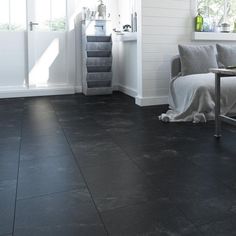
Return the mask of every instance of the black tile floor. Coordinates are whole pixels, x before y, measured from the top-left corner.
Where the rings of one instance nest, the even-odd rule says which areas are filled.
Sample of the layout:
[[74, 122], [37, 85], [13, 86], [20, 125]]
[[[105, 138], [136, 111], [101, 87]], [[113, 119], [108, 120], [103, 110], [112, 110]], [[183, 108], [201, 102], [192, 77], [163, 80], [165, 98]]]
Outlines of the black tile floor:
[[172, 236], [187, 235], [208, 235], [221, 236], [236, 235], [236, 128], [224, 126], [223, 139], [217, 140], [213, 137], [214, 123], [210, 122], [206, 124], [178, 123], [163, 124], [157, 119], [158, 115], [166, 110], [166, 106], [140, 108], [134, 104], [134, 100], [120, 93], [115, 93], [111, 96], [86, 97], [81, 95], [34, 98], [4, 99], [0, 101], [0, 236], [51, 236], [142, 235]]

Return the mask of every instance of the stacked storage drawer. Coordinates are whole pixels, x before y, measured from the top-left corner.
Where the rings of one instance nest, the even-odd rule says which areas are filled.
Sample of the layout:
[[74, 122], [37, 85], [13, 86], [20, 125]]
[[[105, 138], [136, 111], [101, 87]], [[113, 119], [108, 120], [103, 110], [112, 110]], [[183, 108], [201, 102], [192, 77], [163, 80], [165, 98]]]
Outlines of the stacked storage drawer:
[[112, 93], [112, 40], [111, 36], [87, 36], [86, 51], [87, 55], [86, 60], [87, 74], [86, 78], [87, 84], [87, 94], [89, 94], [89, 90], [92, 90], [91, 94]]

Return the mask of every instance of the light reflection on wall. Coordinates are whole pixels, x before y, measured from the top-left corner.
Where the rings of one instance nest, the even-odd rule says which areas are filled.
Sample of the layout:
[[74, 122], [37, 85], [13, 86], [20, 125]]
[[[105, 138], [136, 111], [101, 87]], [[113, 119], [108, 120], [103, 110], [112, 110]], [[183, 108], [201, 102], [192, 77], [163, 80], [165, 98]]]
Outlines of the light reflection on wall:
[[54, 39], [48, 47], [40, 58], [36, 61], [34, 66], [29, 73], [29, 84], [30, 86], [43, 87], [47, 87], [48, 85], [48, 81], [50, 77], [50, 68], [57, 57], [59, 55], [60, 49], [59, 43], [59, 39]]

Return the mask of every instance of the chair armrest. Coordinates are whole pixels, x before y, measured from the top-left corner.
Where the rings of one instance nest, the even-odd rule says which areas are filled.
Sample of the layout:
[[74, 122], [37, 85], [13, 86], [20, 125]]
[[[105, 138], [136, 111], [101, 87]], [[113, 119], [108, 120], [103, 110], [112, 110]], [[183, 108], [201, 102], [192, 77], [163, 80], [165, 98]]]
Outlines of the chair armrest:
[[171, 78], [173, 78], [177, 76], [178, 76], [181, 71], [181, 65], [180, 56], [178, 55], [174, 57], [173, 57], [171, 61]]

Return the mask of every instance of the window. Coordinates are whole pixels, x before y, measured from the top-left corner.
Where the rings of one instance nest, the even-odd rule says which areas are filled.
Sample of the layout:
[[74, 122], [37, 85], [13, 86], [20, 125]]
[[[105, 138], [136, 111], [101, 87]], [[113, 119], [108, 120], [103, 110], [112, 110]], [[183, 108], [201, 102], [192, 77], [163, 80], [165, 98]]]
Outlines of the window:
[[26, 0], [0, 0], [0, 30], [5, 31], [20, 31], [25, 30], [26, 26]]
[[35, 30], [46, 31], [62, 31], [66, 30], [66, 0], [34, 0], [35, 2], [35, 21], [39, 23], [39, 26], [35, 28], [37, 29]]
[[223, 23], [229, 23], [232, 31], [234, 28], [234, 23], [236, 20], [236, 1], [234, 0], [197, 0], [197, 8], [201, 10], [202, 15], [206, 20], [208, 24], [219, 26]]
[[[34, 0], [33, 2], [35, 6], [35, 17], [34, 21], [40, 23], [39, 27], [35, 27], [36, 30], [45, 31], [62, 31], [66, 30], [66, 0]], [[0, 0], [0, 31], [22, 31], [26, 30], [26, 0]], [[33, 0], [28, 0], [31, 1]]]

